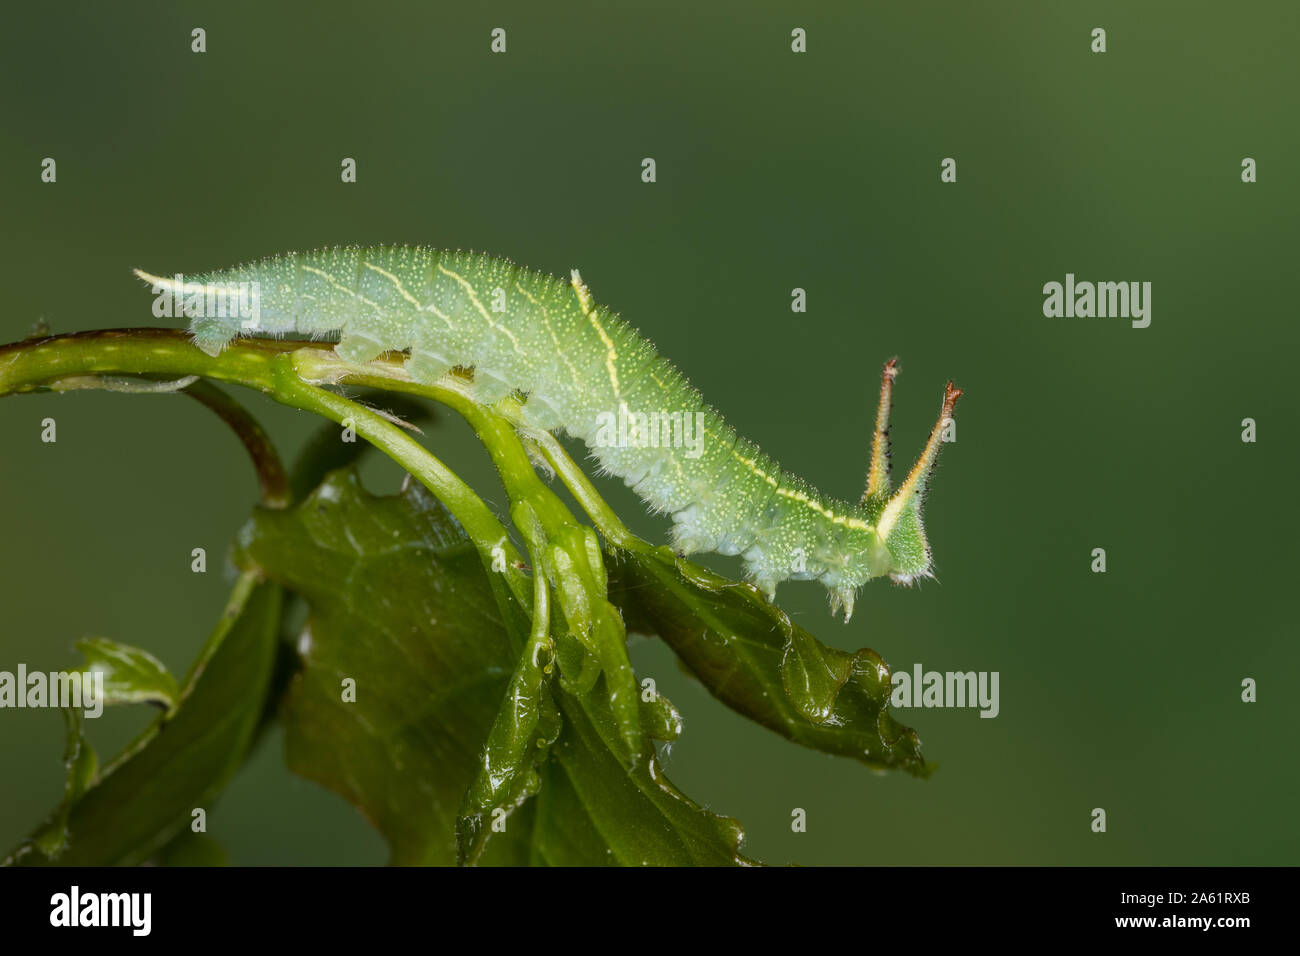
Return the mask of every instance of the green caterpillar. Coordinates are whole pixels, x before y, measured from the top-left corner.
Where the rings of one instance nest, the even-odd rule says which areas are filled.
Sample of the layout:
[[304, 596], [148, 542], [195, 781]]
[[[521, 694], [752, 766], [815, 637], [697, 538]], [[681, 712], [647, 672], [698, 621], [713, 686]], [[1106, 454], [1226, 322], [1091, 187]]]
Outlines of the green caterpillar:
[[186, 315], [196, 346], [214, 356], [240, 334], [323, 338], [339, 333], [336, 351], [348, 363], [364, 364], [389, 351], [407, 351], [406, 369], [414, 381], [433, 385], [454, 367], [473, 368], [475, 398], [489, 405], [514, 392], [523, 393], [525, 424], [548, 432], [563, 429], [587, 443], [604, 470], [621, 478], [657, 512], [672, 514], [674, 546], [682, 553], [709, 551], [742, 555], [749, 578], [771, 597], [783, 579], [818, 579], [830, 590], [832, 611], [851, 617], [857, 587], [884, 574], [906, 585], [933, 572], [920, 511], [922, 496], [960, 390], [948, 382], [940, 416], [918, 461], [898, 490], [890, 495], [888, 419], [896, 363], [885, 364], [866, 489], [857, 505], [825, 497], [738, 435], [667, 360], [629, 325], [595, 303], [575, 270], [570, 284], [487, 255], [412, 247], [348, 248], [280, 256], [188, 280], [135, 273], [154, 285], [156, 315]]

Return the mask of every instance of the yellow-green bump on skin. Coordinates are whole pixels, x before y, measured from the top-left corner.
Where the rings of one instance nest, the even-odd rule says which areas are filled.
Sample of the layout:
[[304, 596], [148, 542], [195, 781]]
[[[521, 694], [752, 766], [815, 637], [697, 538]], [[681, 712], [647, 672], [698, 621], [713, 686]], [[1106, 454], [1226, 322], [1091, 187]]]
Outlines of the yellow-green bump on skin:
[[[742, 555], [749, 577], [772, 598], [778, 583], [788, 579], [820, 579], [830, 591], [832, 610], [851, 616], [857, 587], [885, 574], [905, 585], [932, 574], [932, 559], [921, 519], [921, 504], [941, 443], [941, 432], [962, 392], [948, 383], [940, 414], [921, 456], [896, 493], [889, 490], [889, 414], [896, 362], [885, 364], [866, 489], [856, 505], [827, 497], [783, 468], [734, 431], [650, 342], [597, 302], [575, 269], [569, 283], [487, 255], [394, 245], [376, 248], [342, 247], [279, 256], [199, 276], [161, 277], [137, 270], [164, 306], [154, 314], [188, 317], [196, 346], [214, 356], [239, 335], [339, 339], [335, 350], [347, 363], [364, 364], [389, 351], [405, 351], [407, 371], [415, 382], [434, 385], [454, 367], [474, 369], [474, 398], [490, 405], [517, 391], [527, 397], [521, 414], [527, 427], [548, 431], [564, 430], [586, 442], [604, 471], [622, 478], [654, 511], [672, 514], [674, 545], [682, 554], [707, 551]], [[662, 431], [636, 428], [636, 416], [654, 414], [667, 424]]]

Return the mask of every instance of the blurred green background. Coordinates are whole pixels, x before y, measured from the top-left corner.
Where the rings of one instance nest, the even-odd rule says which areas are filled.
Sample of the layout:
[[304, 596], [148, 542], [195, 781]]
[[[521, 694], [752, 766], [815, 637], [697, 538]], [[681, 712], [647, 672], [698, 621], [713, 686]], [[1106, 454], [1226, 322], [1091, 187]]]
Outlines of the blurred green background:
[[[817, 10], [771, 3], [532, 4], [327, 3], [28, 4], [8, 10], [1, 45], [2, 342], [20, 338], [42, 317], [57, 331], [157, 323], [131, 267], [192, 273], [290, 249], [400, 241], [484, 250], [557, 274], [578, 266], [598, 297], [647, 334], [749, 438], [831, 495], [856, 496], [864, 475], [879, 363], [901, 355], [894, 433], [899, 464], [917, 454], [950, 376], [964, 388], [957, 443], [946, 447], [926, 512], [940, 578], [913, 590], [870, 584], [850, 626], [831, 619], [819, 584], [784, 584], [780, 601], [820, 638], [843, 648], [871, 645], [896, 669], [1000, 671], [1001, 715], [988, 721], [972, 710], [902, 710], [941, 769], [928, 781], [885, 775], [793, 745], [716, 704], [654, 641], [637, 640], [633, 655], [686, 717], [665, 769], [689, 796], [744, 823], [753, 857], [807, 863], [1293, 863], [1297, 861], [1294, 567], [1296, 278], [1300, 7], [1293, 3], [820, 3]], [[255, 479], [236, 441], [212, 415], [180, 397], [87, 393], [13, 397], [0, 402], [0, 669], [70, 667], [76, 638], [92, 632], [146, 647], [183, 673], [222, 608], [231, 579], [220, 559], [255, 500]], [[343, 800], [287, 773], [274, 735], [235, 780], [208, 820], [235, 863], [381, 863], [384, 844]], [[0, 711], [0, 850], [9, 848], [60, 799], [62, 722], [54, 711]], [[1070, 272], [1082, 279], [1152, 281], [1152, 323], [1043, 317], [1041, 286]], [[503, 497], [483, 450], [449, 414], [426, 436], [439, 455], [499, 506]], [[290, 456], [317, 420], [243, 394]], [[107, 715], [92, 729], [102, 757], [114, 753], [150, 716], [137, 708]], [[623, 487], [604, 482], [610, 501], [651, 541], [666, 534]], [[365, 472], [374, 491], [395, 490], [398, 470], [376, 459]], [[191, 548], [210, 554], [209, 574], [190, 573]], [[58, 419], [58, 444], [39, 442], [43, 417]], [[508, 53], [489, 53], [489, 31], [507, 29]], [[1240, 702], [1242, 678], [1259, 680], [1259, 703]], [[358, 183], [340, 183], [341, 158], [357, 159]], [[1244, 156], [1258, 160], [1258, 184], [1239, 181]], [[808, 290], [807, 315], [789, 311], [794, 286]], [[1108, 53], [1090, 53], [1090, 30], [1107, 29]], [[1091, 808], [1107, 809], [1108, 833], [1090, 832]], [[39, 182], [42, 158], [57, 159], [57, 184]], [[957, 159], [958, 183], [940, 183], [942, 158]], [[1240, 442], [1242, 418], [1257, 419], [1259, 442]], [[808, 810], [808, 832], [791, 833], [791, 808]], [[807, 29], [808, 53], [789, 51], [793, 27]], [[207, 53], [190, 53], [191, 28], [207, 30]], [[1089, 572], [1094, 547], [1107, 549], [1108, 573]], [[658, 182], [640, 182], [645, 156], [657, 160]]]

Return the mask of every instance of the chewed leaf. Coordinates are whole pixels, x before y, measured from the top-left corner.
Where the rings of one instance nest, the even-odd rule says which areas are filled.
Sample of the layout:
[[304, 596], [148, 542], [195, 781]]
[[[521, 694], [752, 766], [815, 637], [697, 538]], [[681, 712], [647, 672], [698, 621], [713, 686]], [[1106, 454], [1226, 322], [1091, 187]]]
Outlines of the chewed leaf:
[[877, 653], [866, 649], [850, 654], [822, 644], [761, 597], [751, 586], [730, 581], [661, 549], [650, 552], [628, 550], [610, 556], [611, 598], [624, 610], [629, 630], [657, 636], [666, 641], [713, 695], [733, 709], [799, 743], [828, 753], [849, 756], [877, 769], [899, 769], [924, 777], [934, 768], [923, 759], [918, 735], [895, 719], [889, 710], [890, 670]]
[[[528, 619], [504, 621], [492, 587], [500, 576], [487, 574], [475, 548], [438, 501], [415, 482], [395, 497], [368, 494], [351, 470], [330, 474], [314, 494], [289, 511], [259, 510], [241, 535], [241, 560], [305, 597], [312, 613], [298, 646], [303, 666], [292, 685], [282, 712], [289, 768], [332, 789], [360, 808], [389, 843], [392, 864], [452, 864], [462, 859], [482, 865], [542, 863], [738, 863], [741, 832], [737, 822], [708, 812], [674, 789], [652, 758], [629, 771], [617, 747], [622, 727], [601, 673], [581, 696], [536, 671], [561, 666], [542, 655], [520, 659]], [[666, 701], [640, 704], [646, 736], [667, 737], [678, 731], [680, 719]]]
[[822, 724], [832, 717], [839, 693], [851, 675], [854, 661], [847, 655], [821, 644], [809, 634], [799, 629], [791, 628], [788, 641], [781, 658], [781, 676], [787, 696], [805, 719], [813, 723]]
[[174, 712], [179, 692], [174, 678], [156, 657], [144, 650], [104, 638], [84, 638], [76, 644], [86, 659], [85, 671], [102, 673], [104, 704], [129, 703], [151, 703], [162, 707], [169, 716]]
[[535, 861], [549, 865], [716, 866], [753, 864], [739, 852], [745, 836], [738, 821], [703, 810], [670, 784], [654, 758], [629, 773], [624, 771], [605, 742], [612, 729], [597, 729], [588, 712], [566, 695], [564, 703], [565, 732], [552, 748], [552, 757], [544, 767], [532, 845]]

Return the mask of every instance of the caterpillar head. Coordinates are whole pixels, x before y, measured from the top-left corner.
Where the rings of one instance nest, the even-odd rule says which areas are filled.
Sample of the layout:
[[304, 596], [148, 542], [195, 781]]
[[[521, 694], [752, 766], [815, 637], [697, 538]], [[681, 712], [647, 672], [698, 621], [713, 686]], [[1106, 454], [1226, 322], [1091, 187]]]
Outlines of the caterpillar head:
[[884, 367], [867, 483], [862, 499], [849, 520], [845, 564], [821, 577], [829, 588], [832, 614], [843, 610], [846, 623], [852, 615], [856, 588], [871, 579], [887, 575], [897, 583], [910, 585], [919, 579], [932, 576], [931, 554], [922, 521], [921, 509], [928, 482], [934, 468], [940, 447], [952, 427], [955, 404], [962, 393], [951, 381], [947, 384], [939, 417], [922, 453], [898, 490], [890, 492], [889, 420], [893, 381], [898, 372], [897, 359], [891, 359]]

